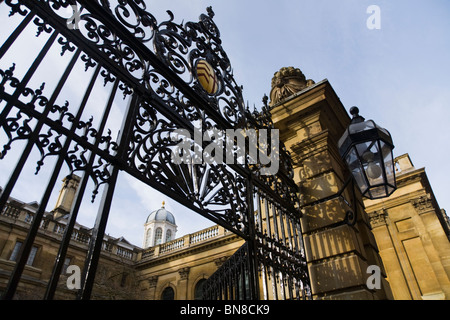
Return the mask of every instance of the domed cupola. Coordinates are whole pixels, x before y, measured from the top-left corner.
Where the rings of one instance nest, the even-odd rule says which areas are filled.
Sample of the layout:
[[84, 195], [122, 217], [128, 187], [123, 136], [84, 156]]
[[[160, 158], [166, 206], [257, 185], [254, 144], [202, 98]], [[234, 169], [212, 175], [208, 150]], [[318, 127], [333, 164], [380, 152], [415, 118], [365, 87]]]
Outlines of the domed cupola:
[[174, 215], [172, 213], [165, 209], [165, 202], [163, 202], [161, 208], [150, 213], [146, 220], [145, 224], [143, 247], [145, 248], [150, 247], [164, 243], [175, 239], [177, 228]]
[[166, 221], [172, 223], [173, 225], [177, 224], [175, 223], [175, 219], [172, 213], [166, 210], [164, 206], [164, 201], [163, 204], [162, 208], [159, 209], [152, 212], [148, 217], [146, 221], [146, 223], [150, 223], [152, 221]]

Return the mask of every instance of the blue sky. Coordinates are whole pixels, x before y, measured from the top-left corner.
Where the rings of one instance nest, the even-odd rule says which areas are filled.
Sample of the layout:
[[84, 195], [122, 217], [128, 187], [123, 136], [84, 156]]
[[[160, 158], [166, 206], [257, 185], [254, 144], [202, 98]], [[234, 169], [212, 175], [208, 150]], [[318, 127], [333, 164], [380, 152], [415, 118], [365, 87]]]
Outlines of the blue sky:
[[[357, 105], [365, 119], [372, 119], [391, 132], [395, 145], [394, 156], [409, 153], [416, 168], [425, 167], [434, 192], [441, 207], [450, 210], [450, 198], [446, 183], [450, 177], [447, 161], [450, 157], [448, 123], [450, 119], [450, 2], [443, 0], [391, 0], [387, 1], [341, 0], [294, 1], [290, 0], [265, 1], [245, 0], [191, 0], [146, 0], [148, 10], [161, 22], [167, 19], [166, 9], [174, 13], [175, 21], [197, 21], [199, 14], [204, 13], [207, 6], [212, 6], [215, 13], [214, 19], [220, 30], [224, 47], [231, 61], [237, 82], [244, 86], [244, 97], [250, 104], [260, 106], [262, 96], [270, 92], [270, 82], [274, 73], [284, 66], [292, 66], [300, 68], [307, 78], [317, 82], [327, 78], [346, 108]], [[121, 175], [107, 231], [114, 236], [123, 235], [137, 245], [141, 245], [144, 219], [153, 210], [158, 209], [164, 199], [168, 209], [175, 214], [179, 228], [178, 237], [213, 224], [195, 214], [191, 214], [172, 200], [149, 189], [128, 177]], [[365, 24], [370, 15], [366, 11], [370, 5], [377, 5], [381, 11], [381, 30], [369, 30]], [[94, 208], [86, 207], [80, 222], [87, 224], [92, 223], [96, 212]], [[32, 201], [40, 197], [23, 183], [24, 197]], [[0, 33], [2, 43], [7, 32], [4, 27]], [[4, 178], [0, 176], [0, 184], [4, 184]], [[2, 25], [7, 22], [2, 14]], [[38, 185], [39, 177], [33, 177]]]

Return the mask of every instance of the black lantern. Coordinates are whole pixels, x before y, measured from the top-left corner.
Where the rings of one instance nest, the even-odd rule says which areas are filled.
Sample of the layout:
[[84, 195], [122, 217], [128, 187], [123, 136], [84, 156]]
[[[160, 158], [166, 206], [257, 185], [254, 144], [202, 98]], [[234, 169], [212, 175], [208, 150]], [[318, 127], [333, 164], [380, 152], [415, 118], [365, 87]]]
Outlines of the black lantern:
[[353, 116], [351, 123], [339, 141], [338, 145], [340, 154], [343, 159], [347, 164], [361, 191], [363, 196], [372, 199], [387, 197], [396, 190], [395, 171], [392, 151], [394, 147], [390, 133], [377, 125], [371, 120], [366, 121], [363, 117], [359, 115], [359, 109], [356, 107], [351, 107], [350, 112]]

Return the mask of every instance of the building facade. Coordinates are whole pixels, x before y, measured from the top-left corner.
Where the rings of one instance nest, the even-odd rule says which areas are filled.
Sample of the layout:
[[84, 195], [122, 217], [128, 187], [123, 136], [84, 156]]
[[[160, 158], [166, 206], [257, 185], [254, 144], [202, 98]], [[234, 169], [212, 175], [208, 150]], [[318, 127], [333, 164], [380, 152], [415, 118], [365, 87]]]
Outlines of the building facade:
[[[91, 299], [143, 299], [147, 300], [176, 299], [201, 299], [201, 283], [216, 271], [219, 266], [243, 244], [243, 240], [218, 225], [173, 239], [176, 234], [175, 216], [165, 209], [163, 204], [162, 208], [151, 212], [144, 223], [144, 248], [132, 244], [122, 237], [105, 236], [103, 243], [101, 256]], [[64, 181], [55, 210], [46, 213], [20, 282], [15, 298], [20, 299], [42, 299], [55, 262], [63, 232], [67, 223], [67, 214], [61, 204], [70, 208], [74, 193], [72, 188], [74, 184], [68, 184]], [[0, 293], [5, 290], [10, 276], [38, 205], [36, 202], [24, 203], [12, 197], [0, 215]], [[55, 299], [75, 299], [77, 291], [70, 278], [72, 273], [67, 271], [69, 266], [83, 266], [87, 252], [92, 230], [77, 223], [74, 230], [56, 293]]]
[[404, 300], [450, 299], [450, 229], [449, 219], [444, 210], [439, 207], [429, 182], [424, 168], [415, 169], [408, 154], [395, 158], [398, 190], [387, 199], [381, 200], [365, 200], [366, 209], [369, 214], [370, 222], [382, 259], [394, 298]]
[[[42, 299], [49, 279], [51, 275], [62, 236], [67, 223], [67, 216], [61, 216], [59, 211], [47, 212], [39, 228], [39, 234], [34, 243], [30, 254], [16, 295], [16, 299]], [[137, 297], [129, 288], [135, 285], [137, 280], [135, 276], [134, 267], [138, 247], [130, 243], [122, 237], [117, 238], [106, 236], [103, 243], [101, 259], [96, 281], [96, 291], [93, 295], [93, 299], [114, 299], [132, 297]], [[0, 215], [0, 291], [4, 291], [19, 254], [21, 245], [23, 244], [38, 206], [37, 202], [29, 203], [24, 203], [12, 197]], [[76, 297], [76, 290], [68, 290], [68, 279], [71, 273], [65, 273], [70, 265], [83, 266], [92, 230], [88, 229], [81, 225], [77, 224], [72, 235], [70, 246], [67, 252], [55, 299], [72, 299]]]

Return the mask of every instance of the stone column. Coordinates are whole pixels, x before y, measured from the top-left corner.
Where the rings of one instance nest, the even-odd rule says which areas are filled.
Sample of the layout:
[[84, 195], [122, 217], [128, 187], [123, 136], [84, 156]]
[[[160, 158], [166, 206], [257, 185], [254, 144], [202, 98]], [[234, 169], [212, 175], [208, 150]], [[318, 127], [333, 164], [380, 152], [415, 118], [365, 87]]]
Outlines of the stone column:
[[149, 287], [149, 294], [148, 299], [151, 300], [157, 300], [156, 293], [156, 289], [158, 280], [158, 276], [153, 276], [148, 279]]
[[[359, 191], [357, 190], [355, 200], [351, 191], [351, 184], [343, 194], [347, 202], [357, 206], [358, 220], [354, 226], [339, 222], [344, 220], [349, 207], [345, 202], [335, 197], [350, 174], [340, 157], [337, 146], [338, 140], [350, 122], [350, 118], [327, 79], [317, 83], [305, 78], [299, 69], [284, 68], [276, 73], [272, 82], [271, 101], [270, 105], [274, 126], [280, 130], [280, 139], [291, 153], [295, 175], [294, 179], [299, 187], [299, 193], [304, 214], [301, 221], [314, 299], [383, 299], [390, 298], [389, 287], [385, 279], [384, 270]], [[370, 290], [366, 285], [367, 280], [371, 273], [366, 273], [370, 265], [380, 266], [382, 288]], [[285, 88], [293, 88], [298, 91], [293, 93]], [[289, 86], [292, 81], [296, 86]]]
[[180, 277], [177, 284], [177, 300], [187, 300], [188, 298], [188, 277], [189, 275], [190, 267], [185, 267], [178, 270], [178, 272]]

